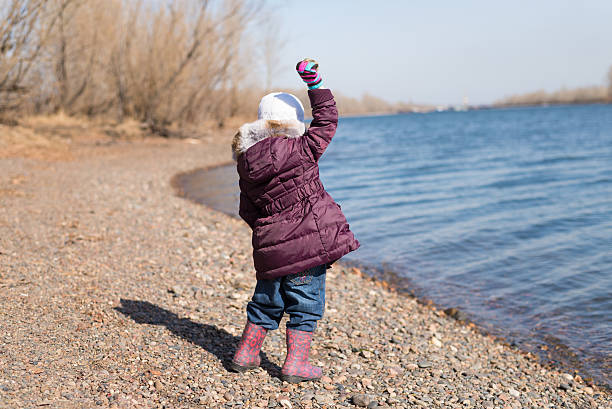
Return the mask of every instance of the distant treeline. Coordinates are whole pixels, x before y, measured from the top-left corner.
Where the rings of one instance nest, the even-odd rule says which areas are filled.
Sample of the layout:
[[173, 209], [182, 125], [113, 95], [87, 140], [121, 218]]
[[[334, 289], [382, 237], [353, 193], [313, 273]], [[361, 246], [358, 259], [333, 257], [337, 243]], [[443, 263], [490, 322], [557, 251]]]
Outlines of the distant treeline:
[[494, 106], [512, 106], [529, 105], [558, 104], [607, 103], [612, 102], [612, 66], [608, 74], [608, 86], [595, 86], [570, 89], [563, 89], [553, 92], [549, 92], [541, 90], [525, 94], [515, 95], [504, 98], [495, 102]]
[[383, 113], [426, 112], [435, 110], [435, 106], [405, 102], [391, 103], [382, 99], [366, 93], [360, 99], [356, 98], [348, 97], [336, 92], [336, 99], [340, 113], [346, 115], [357, 115]]

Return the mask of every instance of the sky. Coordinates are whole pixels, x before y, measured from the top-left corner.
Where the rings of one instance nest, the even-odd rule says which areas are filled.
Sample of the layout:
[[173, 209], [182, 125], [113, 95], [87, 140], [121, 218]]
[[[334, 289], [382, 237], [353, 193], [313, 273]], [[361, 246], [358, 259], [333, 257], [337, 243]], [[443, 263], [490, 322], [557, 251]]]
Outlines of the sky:
[[278, 52], [281, 63], [273, 82], [273, 86], [292, 88], [301, 85], [294, 71], [295, 63], [305, 57], [315, 58], [320, 64], [320, 69], [327, 87], [355, 97], [368, 93], [392, 101], [408, 101], [432, 104], [459, 104], [466, 95], [471, 104], [489, 103], [508, 95], [543, 89], [553, 91], [560, 88], [605, 84], [608, 70], [612, 64], [612, 0], [516, 0], [510, 1], [488, 0], [380, 0], [376, 1], [352, 0], [269, 0], [268, 4], [275, 12], [285, 44]]

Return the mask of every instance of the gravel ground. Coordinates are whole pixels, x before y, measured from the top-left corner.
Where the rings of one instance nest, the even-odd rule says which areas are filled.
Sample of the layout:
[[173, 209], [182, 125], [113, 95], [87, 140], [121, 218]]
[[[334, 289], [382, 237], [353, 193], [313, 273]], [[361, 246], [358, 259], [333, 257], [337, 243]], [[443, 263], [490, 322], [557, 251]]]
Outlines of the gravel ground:
[[314, 338], [313, 361], [324, 366], [326, 375], [319, 383], [285, 384], [278, 378], [284, 355], [284, 324], [264, 341], [263, 367], [243, 375], [226, 371], [245, 322], [244, 307], [255, 285], [250, 258], [250, 231], [244, 223], [175, 196], [170, 180], [175, 173], [229, 161], [228, 138], [200, 143], [177, 141], [115, 142], [69, 161], [10, 158], [0, 159], [0, 407], [113, 407], [338, 408], [342, 407], [507, 408], [612, 408], [611, 393], [571, 375], [544, 368], [537, 360], [446, 316], [443, 312], [396, 293], [362, 275], [358, 270], [338, 265], [328, 271], [327, 311]]

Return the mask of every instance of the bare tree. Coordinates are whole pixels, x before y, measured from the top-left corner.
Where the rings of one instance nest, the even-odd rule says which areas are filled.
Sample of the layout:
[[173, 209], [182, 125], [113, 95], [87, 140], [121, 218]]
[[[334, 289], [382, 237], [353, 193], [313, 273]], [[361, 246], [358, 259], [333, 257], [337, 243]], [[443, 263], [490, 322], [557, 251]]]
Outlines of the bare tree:
[[134, 51], [132, 48], [134, 41], [137, 37], [137, 30], [140, 14], [142, 10], [142, 2], [140, 0], [125, 7], [124, 10], [119, 10], [115, 16], [115, 21], [119, 21], [118, 28], [115, 32], [116, 36], [111, 42], [112, 46], [109, 57], [108, 71], [110, 79], [110, 87], [113, 91], [111, 97], [115, 102], [115, 108], [116, 116], [119, 121], [123, 121], [124, 118], [133, 114], [132, 108], [130, 104], [130, 82], [133, 81], [133, 73], [134, 69], [132, 55]]
[[173, 1], [163, 8], [145, 10], [143, 19], [132, 25], [139, 27], [131, 38], [137, 45], [128, 49], [128, 55], [120, 65], [124, 68], [132, 67], [126, 75], [129, 92], [129, 110], [131, 115], [146, 122], [158, 131], [170, 123], [196, 120], [198, 110], [215, 115], [222, 115], [226, 111], [217, 107], [225, 105], [225, 89], [235, 63], [239, 59], [240, 40], [254, 10], [251, 5], [241, 0], [225, 1], [222, 6], [212, 7], [209, 1]]
[[96, 54], [100, 48], [97, 42], [99, 22], [95, 21], [99, 14], [90, 12], [96, 5], [94, 1], [88, 0], [55, 0], [58, 5], [58, 19], [50, 41], [53, 63], [55, 70], [58, 93], [57, 104], [54, 110], [62, 110], [70, 113], [78, 99], [82, 97], [93, 79], [93, 72]]
[[260, 50], [261, 48], [261, 57], [263, 64], [263, 68], [265, 71], [265, 91], [271, 91], [274, 79], [283, 67], [280, 56], [287, 43], [286, 39], [283, 35], [277, 16], [271, 15], [273, 16], [266, 16], [267, 20], [263, 26], [262, 31], [263, 29]]
[[20, 98], [28, 91], [27, 79], [32, 69], [37, 67], [42, 50], [46, 45], [60, 16], [64, 11], [74, 0], [65, 0], [58, 5], [48, 0], [0, 0], [0, 111], [19, 107]]
[[36, 1], [16, 0], [10, 1], [6, 0], [1, 3], [0, 40], [0, 110], [15, 108], [19, 96], [24, 93], [26, 88], [24, 82], [25, 77], [36, 59], [41, 48], [40, 39], [35, 37], [35, 32], [40, 16], [43, 12], [45, 2], [41, 0]]

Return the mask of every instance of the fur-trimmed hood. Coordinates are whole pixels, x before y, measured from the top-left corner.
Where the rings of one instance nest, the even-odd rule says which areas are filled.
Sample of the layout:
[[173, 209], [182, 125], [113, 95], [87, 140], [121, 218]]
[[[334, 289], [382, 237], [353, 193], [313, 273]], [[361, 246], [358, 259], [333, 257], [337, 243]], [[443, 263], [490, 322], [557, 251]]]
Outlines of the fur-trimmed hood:
[[302, 136], [305, 132], [305, 124], [297, 120], [287, 120], [283, 121], [260, 119], [253, 122], [245, 124], [240, 127], [238, 132], [234, 137], [232, 143], [232, 148], [234, 160], [241, 154], [246, 152], [252, 146], [264, 139], [272, 137], [281, 137], [296, 138]]

